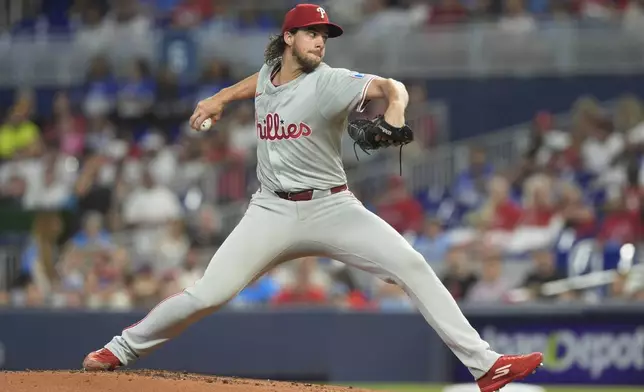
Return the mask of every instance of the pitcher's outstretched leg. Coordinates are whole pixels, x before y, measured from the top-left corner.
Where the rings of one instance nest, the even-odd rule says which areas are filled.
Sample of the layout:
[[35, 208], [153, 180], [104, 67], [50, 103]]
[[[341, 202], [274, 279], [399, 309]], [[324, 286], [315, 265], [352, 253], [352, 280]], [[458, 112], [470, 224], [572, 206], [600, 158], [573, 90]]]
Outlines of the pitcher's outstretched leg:
[[186, 328], [218, 309], [230, 300], [249, 283], [274, 265], [289, 258], [289, 253], [295, 238], [285, 234], [293, 231], [295, 205], [288, 201], [256, 193], [247, 212], [238, 225], [228, 237], [212, 258], [203, 276], [193, 286], [162, 301], [140, 321], [122, 331], [121, 335], [115, 337], [100, 350], [90, 353], [83, 362], [83, 368], [87, 370], [113, 370], [118, 367], [128, 365], [137, 359], [149, 354], [166, 342], [182, 333]]
[[[383, 220], [363, 207], [361, 203], [351, 195], [347, 194], [333, 206], [331, 213], [327, 213], [322, 221], [314, 223], [313, 234], [326, 248], [326, 252], [330, 257], [356, 267], [373, 273], [384, 280], [392, 281], [404, 289], [426, 320], [461, 362], [468, 367], [474, 378], [484, 383], [489, 372], [497, 368], [499, 364], [510, 365], [510, 373], [499, 376], [493, 380], [517, 377], [529, 369], [534, 370], [541, 361], [542, 354], [534, 353], [527, 357], [506, 357], [493, 351], [488, 344], [470, 324], [463, 314], [452, 296], [423, 257], [397, 232]], [[521, 371], [515, 373], [515, 368]]]

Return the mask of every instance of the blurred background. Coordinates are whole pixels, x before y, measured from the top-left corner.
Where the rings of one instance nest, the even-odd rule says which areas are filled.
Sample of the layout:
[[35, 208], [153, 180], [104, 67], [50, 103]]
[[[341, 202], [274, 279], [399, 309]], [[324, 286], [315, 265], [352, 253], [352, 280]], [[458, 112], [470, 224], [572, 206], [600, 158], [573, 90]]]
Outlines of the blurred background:
[[[617, 366], [619, 355], [599, 373], [579, 359], [564, 370], [554, 367], [549, 379], [561, 383], [644, 384], [644, 333], [638, 332], [644, 307], [644, 272], [641, 260], [644, 202], [644, 0], [332, 0], [320, 2], [332, 20], [345, 28], [345, 36], [327, 43], [327, 64], [398, 79], [406, 83], [410, 96], [407, 118], [417, 140], [402, 150], [402, 177], [397, 149], [365, 155], [345, 136], [343, 157], [351, 188], [367, 207], [385, 219], [423, 255], [478, 328], [496, 327], [485, 337], [510, 351], [551, 348], [554, 360], [566, 355], [561, 345], [547, 346], [553, 336], [565, 329], [584, 342], [601, 332], [624, 340], [633, 350], [631, 362]], [[0, 331], [11, 322], [20, 333], [22, 316], [38, 314], [46, 324], [54, 313], [63, 324], [80, 314], [118, 314], [135, 319], [162, 299], [192, 284], [244, 213], [249, 196], [256, 190], [254, 102], [238, 102], [227, 107], [224, 118], [208, 133], [192, 132], [186, 123], [196, 103], [260, 69], [269, 35], [278, 32], [285, 12], [299, 2], [291, 0], [0, 0]], [[226, 306], [225, 312], [266, 316], [294, 309], [332, 314], [366, 314], [392, 321], [411, 313], [426, 335], [436, 339], [404, 293], [397, 288], [330, 259], [307, 258], [282, 265], [245, 290]], [[394, 381], [467, 380], [457, 371], [407, 367]], [[0, 368], [39, 367], [6, 348], [0, 358]], [[374, 102], [362, 116], [371, 117], [384, 112], [384, 103]], [[376, 377], [356, 372], [335, 377], [339, 380]], [[10, 339], [10, 329], [0, 333], [0, 355]], [[529, 345], [511, 339], [535, 332]], [[553, 325], [543, 321], [554, 312], [562, 318]], [[158, 363], [162, 367], [190, 367], [185, 364]], [[522, 321], [533, 324], [527, 332], [521, 329]], [[113, 335], [123, 324], [105, 332]]]

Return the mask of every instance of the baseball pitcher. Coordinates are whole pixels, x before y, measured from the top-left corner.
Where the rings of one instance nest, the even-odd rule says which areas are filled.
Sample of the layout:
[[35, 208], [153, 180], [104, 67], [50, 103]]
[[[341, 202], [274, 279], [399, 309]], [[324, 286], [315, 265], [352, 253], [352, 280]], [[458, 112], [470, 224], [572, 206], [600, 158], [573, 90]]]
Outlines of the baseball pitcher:
[[[270, 40], [265, 53], [265, 63], [257, 73], [199, 103], [190, 119], [191, 127], [202, 130], [202, 124], [219, 120], [227, 103], [237, 100], [255, 98], [257, 138], [257, 175], [261, 185], [252, 197], [245, 215], [212, 258], [203, 277], [192, 286], [160, 303], [142, 320], [126, 328], [102, 348], [89, 354], [82, 363], [85, 370], [111, 370], [131, 364], [180, 334], [189, 326], [223, 306], [246, 286], [280, 263], [304, 256], [317, 255], [328, 257], [372, 273], [380, 278], [403, 288], [428, 322], [463, 364], [467, 366], [483, 392], [497, 391], [504, 385], [533, 373], [542, 363], [542, 354], [502, 355], [493, 351], [468, 322], [452, 297], [423, 257], [397, 232], [379, 217], [367, 210], [348, 188], [341, 158], [341, 138], [346, 131], [364, 151], [399, 146], [412, 142], [413, 132], [404, 122], [408, 96], [405, 87], [399, 81], [328, 66], [323, 61], [327, 39], [342, 36], [342, 28], [330, 22], [327, 12], [318, 5], [300, 4], [286, 13], [281, 34]], [[371, 120], [347, 120], [352, 111], [363, 111], [368, 101], [385, 98], [387, 105], [384, 115]]]

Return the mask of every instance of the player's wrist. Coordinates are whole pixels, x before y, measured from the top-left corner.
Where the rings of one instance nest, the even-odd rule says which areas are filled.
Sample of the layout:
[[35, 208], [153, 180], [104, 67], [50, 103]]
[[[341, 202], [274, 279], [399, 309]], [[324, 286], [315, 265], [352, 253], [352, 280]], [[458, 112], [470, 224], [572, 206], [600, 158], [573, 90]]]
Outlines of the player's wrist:
[[390, 102], [384, 114], [384, 120], [390, 125], [396, 127], [400, 127], [404, 126], [405, 122], [405, 107], [404, 102], [394, 100]]

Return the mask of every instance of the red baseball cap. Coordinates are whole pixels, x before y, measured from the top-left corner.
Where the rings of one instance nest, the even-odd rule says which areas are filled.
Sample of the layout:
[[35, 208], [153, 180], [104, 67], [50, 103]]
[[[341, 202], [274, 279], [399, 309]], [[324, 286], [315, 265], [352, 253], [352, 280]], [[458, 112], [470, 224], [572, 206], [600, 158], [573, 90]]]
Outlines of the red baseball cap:
[[329, 22], [328, 14], [321, 6], [313, 4], [299, 4], [287, 12], [282, 27], [282, 33], [293, 29], [307, 27], [317, 25], [326, 25], [328, 28], [329, 38], [337, 37], [343, 34], [343, 29], [337, 25]]

